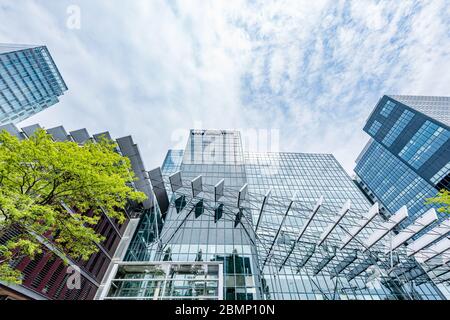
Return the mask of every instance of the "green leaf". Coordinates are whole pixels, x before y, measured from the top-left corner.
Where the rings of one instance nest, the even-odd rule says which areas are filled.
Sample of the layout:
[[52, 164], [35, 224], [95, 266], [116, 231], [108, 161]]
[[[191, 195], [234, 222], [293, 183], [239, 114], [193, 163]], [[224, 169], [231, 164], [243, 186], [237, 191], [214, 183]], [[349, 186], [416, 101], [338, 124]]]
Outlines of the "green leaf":
[[12, 238], [6, 243], [0, 243], [0, 281], [20, 280], [20, 272], [10, 269], [10, 263], [16, 259], [25, 256], [33, 257], [43, 251], [43, 242], [48, 241], [62, 253], [62, 258], [82, 259], [87, 260], [91, 255], [99, 250], [96, 243], [100, 243], [106, 239], [92, 229], [98, 222], [103, 212], [120, 223], [125, 221], [124, 209], [128, 201], [143, 202], [146, 198], [145, 194], [135, 191], [130, 185], [135, 179], [129, 159], [116, 152], [117, 144], [105, 138], [98, 143], [88, 142], [83, 146], [71, 141], [62, 142], [54, 141], [44, 130], [40, 129], [28, 139], [20, 140], [5, 131], [0, 133], [0, 235], [19, 230], [19, 235]]

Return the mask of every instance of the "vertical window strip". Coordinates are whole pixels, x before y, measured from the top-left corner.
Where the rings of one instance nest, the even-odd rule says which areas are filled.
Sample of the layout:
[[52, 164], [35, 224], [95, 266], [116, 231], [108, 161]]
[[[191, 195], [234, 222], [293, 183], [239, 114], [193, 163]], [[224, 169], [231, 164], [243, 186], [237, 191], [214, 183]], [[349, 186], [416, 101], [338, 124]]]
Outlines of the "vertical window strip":
[[431, 182], [435, 184], [439, 181], [444, 177], [450, 173], [450, 162], [449, 162], [439, 170], [430, 180]]
[[410, 122], [415, 114], [408, 110], [405, 110], [400, 117], [396, 122], [383, 140], [382, 142], [388, 147], [390, 147], [400, 134]]
[[389, 100], [388, 100], [383, 107], [380, 113], [382, 115], [386, 117], [388, 117], [393, 110], [396, 105], [396, 104]]
[[450, 135], [449, 131], [435, 124], [430, 121], [426, 121], [419, 130], [402, 150], [399, 154], [400, 157], [406, 161], [412, 166], [417, 169], [421, 166], [449, 139]]
[[381, 123], [375, 120], [371, 126], [369, 130], [369, 132], [372, 136], [376, 135], [381, 126]]

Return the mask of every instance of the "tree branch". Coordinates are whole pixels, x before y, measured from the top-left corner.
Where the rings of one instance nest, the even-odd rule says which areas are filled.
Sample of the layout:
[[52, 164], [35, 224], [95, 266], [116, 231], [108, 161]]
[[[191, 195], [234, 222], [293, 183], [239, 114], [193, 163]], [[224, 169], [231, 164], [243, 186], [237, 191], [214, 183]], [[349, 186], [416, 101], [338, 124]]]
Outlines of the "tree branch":
[[53, 186], [51, 191], [44, 200], [39, 203], [41, 205], [45, 205], [51, 203], [51, 201], [53, 197], [57, 187], [59, 186], [58, 181], [59, 180], [55, 179], [53, 181]]

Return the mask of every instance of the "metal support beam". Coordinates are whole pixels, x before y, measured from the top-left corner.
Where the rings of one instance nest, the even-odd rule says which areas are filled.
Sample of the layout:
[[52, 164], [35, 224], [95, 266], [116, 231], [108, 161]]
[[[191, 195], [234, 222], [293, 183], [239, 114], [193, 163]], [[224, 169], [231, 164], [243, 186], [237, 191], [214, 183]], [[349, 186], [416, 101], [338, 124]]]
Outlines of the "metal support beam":
[[443, 254], [438, 257], [436, 257], [431, 265], [426, 265], [427, 269], [426, 271], [429, 272], [433, 271], [438, 268], [445, 266], [450, 263], [450, 252], [444, 252]]
[[437, 242], [431, 246], [429, 248], [419, 252], [415, 255], [416, 260], [421, 263], [424, 263], [450, 249], [450, 238], [448, 237]]
[[293, 243], [289, 252], [285, 258], [283, 262], [279, 268], [279, 272], [280, 271], [287, 261], [295, 248], [296, 244], [300, 241], [301, 237], [303, 236], [311, 222], [321, 206], [323, 202], [323, 196], [321, 196], [315, 205], [308, 219], [301, 229], [297, 238], [295, 242]]
[[340, 248], [341, 250], [345, 248], [366, 226], [372, 221], [379, 212], [379, 207], [378, 203], [375, 203], [364, 216], [361, 220], [357, 222], [358, 226], [355, 227], [350, 230], [348, 235], [347, 236], [343, 241], [343, 243]]
[[450, 232], [450, 219], [447, 219], [440, 224], [429, 231], [407, 246], [407, 255], [410, 256], [415, 254], [433, 242], [437, 240], [441, 237]]
[[388, 275], [391, 276], [391, 274], [395, 277], [400, 277], [405, 274], [409, 272], [414, 269], [415, 269], [419, 267], [416, 263], [410, 263], [412, 264], [400, 265], [400, 266], [389, 271], [388, 270]]
[[[250, 234], [245, 226], [244, 222], [243, 224], [242, 222], [241, 225], [246, 234], [247, 234], [248, 238], [252, 244], [252, 245], [256, 247], [256, 243], [254, 242], [253, 238]], [[241, 214], [241, 218], [244, 217], [244, 213], [242, 211]]]
[[395, 227], [401, 222], [408, 217], [408, 212], [406, 206], [402, 206], [396, 213], [390, 217], [388, 221], [384, 222], [381, 226], [381, 228], [372, 233], [364, 242], [364, 248], [365, 246], [364, 253], [379, 241]]
[[235, 217], [234, 229], [235, 228], [241, 223], [241, 220], [243, 216], [243, 209], [241, 208], [239, 208], [237, 213]]
[[410, 225], [404, 229], [399, 232], [396, 236], [392, 238], [392, 242], [391, 247], [385, 249], [385, 254], [388, 254], [399, 247], [419, 232], [434, 222], [438, 220], [436, 212], [434, 208], [430, 208], [427, 212], [417, 219]]
[[255, 233], [256, 233], [260, 224], [262, 218], [263, 212], [265, 206], [269, 196], [270, 196], [272, 189], [269, 189], [264, 197], [262, 205], [260, 211], [259, 215], [255, 229]]
[[288, 214], [296, 198], [297, 192], [296, 192], [293, 197], [289, 204], [285, 214], [284, 215], [281, 222], [279, 227], [276, 233], [272, 242], [268, 253], [265, 259], [263, 265], [263, 269], [269, 259], [273, 249], [273, 247], [275, 244], [277, 240], [282, 228], [284, 224]]
[[424, 269], [422, 268], [415, 268], [409, 272], [404, 274], [404, 279], [405, 277], [407, 282], [412, 281], [416, 279], [421, 276], [426, 275], [426, 273]]
[[205, 208], [204, 207], [204, 201], [202, 198], [195, 206], [195, 217], [196, 219], [201, 216], [204, 212]]
[[[446, 265], [450, 260], [448, 258], [445, 260], [442, 258], [441, 262], [434, 265], [430, 268], [427, 268], [425, 271], [425, 266], [421, 266], [422, 268], [420, 269], [424, 272], [423, 273], [418, 275], [418, 276], [411, 279], [409, 280], [414, 280], [421, 276], [425, 274], [427, 275], [427, 279], [424, 281], [427, 282], [431, 278], [429, 273], [441, 267]], [[418, 281], [421, 282], [416, 284], [419, 285], [423, 283], [423, 279], [422, 281]]]
[[354, 250], [354, 251], [343, 259], [343, 261], [338, 264], [334, 269], [334, 275], [330, 278], [332, 278], [336, 277], [350, 265], [357, 259], [357, 250]]
[[374, 257], [370, 256], [369, 257], [351, 270], [347, 275], [347, 280], [350, 281], [361, 274], [365, 271], [371, 266], [376, 264], [378, 260], [378, 257]]
[[307, 229], [310, 224], [317, 213], [320, 207], [322, 206], [324, 199], [322, 195], [316, 203], [308, 219], [300, 231], [297, 239], [296, 242], [300, 241], [301, 237], [303, 236]]
[[[450, 266], [448, 266], [448, 268], [442, 272], [439, 273], [434, 275], [433, 280], [438, 279], [439, 281], [439, 278], [449, 273], [450, 271]], [[446, 265], [449, 263], [448, 261]]]
[[350, 208], [351, 203], [348, 199], [344, 204], [343, 206], [336, 217], [334, 217], [333, 221], [325, 230], [321, 235], [319, 241], [318, 246], [322, 245], [324, 242], [344, 217], [346, 215]]
[[336, 255], [336, 249], [335, 247], [331, 247], [331, 251], [329, 248], [326, 248], [327, 253], [323, 259], [321, 261], [316, 267], [314, 270], [314, 275], [316, 275], [321, 272]]
[[[316, 246], [314, 243], [308, 250], [305, 256], [304, 256], [300, 262], [297, 266], [299, 270], [300, 269], [303, 268], [307, 263], [313, 255], [315, 251]], [[298, 270], [297, 274], [300, 271]], [[281, 266], [280, 269], [281, 271]]]
[[[450, 279], [448, 278], [444, 279], [436, 279], [438, 280], [434, 282], [437, 284], [442, 284], [446, 282], [449, 282]], [[450, 268], [449, 270], [441, 274], [440, 277], [441, 277], [449, 273], [450, 272]]]
[[223, 209], [224, 205], [222, 204], [220, 204], [216, 209], [215, 207], [214, 213], [215, 211], [214, 222], [215, 223], [217, 223], [218, 219], [219, 221], [223, 214]]
[[390, 275], [393, 271], [402, 266], [402, 263], [406, 260], [402, 260], [401, 262], [399, 254], [396, 252], [392, 252], [390, 263], [389, 265], [385, 266], [388, 275]]
[[165, 241], [165, 245], [164, 246], [161, 250], [162, 251], [164, 251], [167, 246], [175, 235], [179, 231], [182, 226], [187, 220], [196, 207], [197, 205], [198, 204], [192, 206], [192, 207], [186, 216], [180, 223], [167, 241]]

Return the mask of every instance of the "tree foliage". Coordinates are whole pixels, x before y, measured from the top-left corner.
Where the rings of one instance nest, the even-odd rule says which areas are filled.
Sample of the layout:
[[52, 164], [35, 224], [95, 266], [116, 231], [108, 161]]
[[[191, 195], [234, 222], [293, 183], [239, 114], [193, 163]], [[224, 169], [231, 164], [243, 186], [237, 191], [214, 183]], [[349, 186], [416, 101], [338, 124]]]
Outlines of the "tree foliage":
[[[63, 258], [81, 259], [86, 260], [99, 249], [96, 244], [105, 239], [92, 228], [99, 221], [102, 211], [110, 217], [122, 223], [126, 219], [123, 211], [128, 201], [142, 202], [146, 198], [145, 194], [135, 191], [130, 185], [134, 178], [129, 159], [116, 152], [116, 144], [105, 138], [98, 143], [88, 142], [81, 146], [74, 142], [55, 142], [44, 130], [40, 129], [28, 139], [20, 140], [5, 131], [0, 133], [0, 238], [10, 238], [0, 244], [0, 280], [21, 283], [21, 273], [11, 267], [11, 262], [25, 256], [32, 257], [43, 251], [45, 242], [49, 243], [61, 253]], [[93, 214], [86, 215], [87, 211]]]
[[450, 214], [450, 193], [447, 189], [442, 189], [437, 195], [436, 197], [427, 199], [427, 204], [437, 204], [442, 206], [438, 208], [438, 212], [440, 212]]

